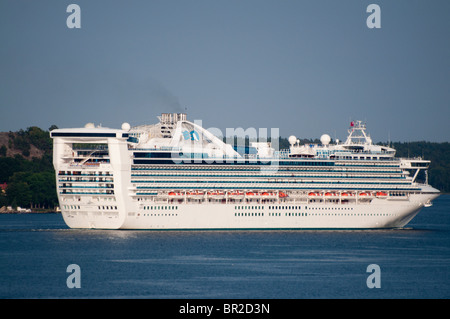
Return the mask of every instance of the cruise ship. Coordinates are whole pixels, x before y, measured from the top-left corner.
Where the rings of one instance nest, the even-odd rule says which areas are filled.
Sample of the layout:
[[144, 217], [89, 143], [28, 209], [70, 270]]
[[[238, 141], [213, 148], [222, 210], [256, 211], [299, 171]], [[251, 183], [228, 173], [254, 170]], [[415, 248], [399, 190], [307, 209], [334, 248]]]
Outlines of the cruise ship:
[[120, 129], [105, 128], [89, 123], [80, 128], [55, 129], [50, 132], [54, 144], [53, 163], [56, 173], [57, 191], [60, 207], [65, 223], [72, 228], [109, 229], [190, 230], [351, 229], [368, 229], [401, 228], [408, 224], [422, 208], [430, 206], [440, 192], [428, 184], [427, 171], [430, 161], [419, 158], [395, 158], [395, 149], [373, 144], [362, 121], [351, 121], [348, 138], [343, 142], [332, 143], [329, 134], [323, 134], [317, 144], [302, 144], [294, 135], [289, 137], [290, 149], [278, 150], [268, 141], [256, 141], [239, 148], [217, 137], [197, 123], [188, 121], [185, 113], [162, 113], [157, 124], [132, 127], [124, 122]]

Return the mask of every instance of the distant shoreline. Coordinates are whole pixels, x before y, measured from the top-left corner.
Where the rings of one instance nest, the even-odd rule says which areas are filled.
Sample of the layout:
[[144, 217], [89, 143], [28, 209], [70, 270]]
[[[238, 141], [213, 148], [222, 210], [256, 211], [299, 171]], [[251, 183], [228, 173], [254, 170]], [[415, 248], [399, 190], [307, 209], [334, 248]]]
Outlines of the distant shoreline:
[[0, 215], [5, 214], [37, 214], [60, 214], [61, 212], [52, 211], [42, 212], [24, 212], [12, 211], [8, 211], [6, 212], [0, 212]]
[[35, 210], [27, 211], [11, 210], [1, 209], [0, 207], [0, 215], [3, 214], [45, 214], [54, 213], [58, 214], [62, 213], [59, 211], [51, 210], [45, 209], [47, 210]]
[[53, 211], [49, 212], [26, 212], [28, 213], [22, 212], [18, 212], [11, 211], [7, 212], [1, 212], [0, 215], [8, 215], [12, 214], [23, 215], [27, 215], [44, 214], [60, 214], [62, 213]]

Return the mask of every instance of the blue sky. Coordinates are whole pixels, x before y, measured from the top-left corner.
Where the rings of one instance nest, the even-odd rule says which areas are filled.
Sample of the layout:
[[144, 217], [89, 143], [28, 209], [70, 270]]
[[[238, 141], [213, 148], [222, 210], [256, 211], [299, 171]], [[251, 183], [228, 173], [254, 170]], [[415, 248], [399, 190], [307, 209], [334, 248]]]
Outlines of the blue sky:
[[[374, 141], [437, 141], [450, 141], [450, 1], [379, 1], [343, 0], [339, 1], [307, 0], [234, 0], [60, 1], [0, 0], [0, 131], [13, 131], [35, 125], [45, 129], [54, 123], [59, 127], [79, 127], [90, 121], [108, 127], [119, 127], [123, 121], [135, 125], [157, 122], [156, 116], [163, 112], [187, 112], [190, 120], [201, 119], [205, 128], [279, 128], [281, 136], [295, 135], [300, 138], [316, 138], [325, 132], [340, 139], [345, 139], [350, 120], [365, 120]], [[81, 7], [81, 29], [68, 29], [66, 7], [73, 2]], [[381, 29], [368, 29], [366, 7], [373, 2], [381, 7]]]

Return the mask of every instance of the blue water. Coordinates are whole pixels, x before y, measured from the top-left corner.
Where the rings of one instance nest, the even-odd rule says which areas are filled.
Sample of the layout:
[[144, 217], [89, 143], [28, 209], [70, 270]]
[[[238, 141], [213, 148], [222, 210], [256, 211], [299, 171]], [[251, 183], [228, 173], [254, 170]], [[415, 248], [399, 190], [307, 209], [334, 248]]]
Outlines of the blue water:
[[[202, 231], [188, 232], [78, 230], [68, 229], [59, 214], [0, 214], [0, 298], [220, 298], [250, 298], [254, 299], [307, 298], [450, 298], [450, 195], [443, 195], [434, 201], [434, 206], [423, 210], [404, 230], [343, 231]], [[370, 274], [366, 270], [369, 264], [379, 264], [381, 288], [368, 289], [366, 281]], [[66, 270], [69, 264], [79, 264], [81, 288], [68, 288], [66, 282], [69, 274]]]

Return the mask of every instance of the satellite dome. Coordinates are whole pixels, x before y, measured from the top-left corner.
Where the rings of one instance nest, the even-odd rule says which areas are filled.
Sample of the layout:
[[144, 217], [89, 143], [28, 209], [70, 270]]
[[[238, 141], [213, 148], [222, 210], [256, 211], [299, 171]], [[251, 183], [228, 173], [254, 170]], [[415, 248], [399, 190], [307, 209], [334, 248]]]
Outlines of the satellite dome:
[[293, 145], [297, 142], [297, 138], [296, 137], [292, 135], [293, 136], [290, 136], [288, 140], [291, 145]]
[[323, 134], [320, 139], [321, 143], [324, 145], [328, 145], [330, 143], [331, 139], [331, 137], [327, 134]]
[[121, 127], [123, 131], [124, 130], [125, 131], [129, 131], [130, 129], [131, 128], [129, 123], [125, 122], [124, 122]]
[[86, 123], [84, 127], [87, 128], [95, 128], [95, 127], [94, 123], [87, 123], [87, 125]]

